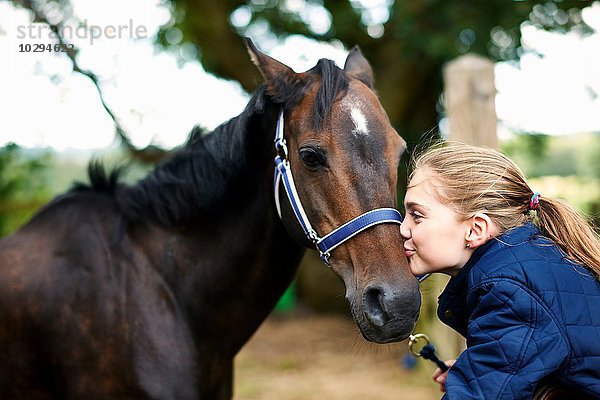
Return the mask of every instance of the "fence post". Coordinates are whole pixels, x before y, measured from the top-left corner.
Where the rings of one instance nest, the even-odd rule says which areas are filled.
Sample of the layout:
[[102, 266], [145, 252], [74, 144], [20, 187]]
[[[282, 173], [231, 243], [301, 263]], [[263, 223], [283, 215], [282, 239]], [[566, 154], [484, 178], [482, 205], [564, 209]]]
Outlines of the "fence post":
[[[497, 131], [497, 120], [495, 108], [495, 97], [494, 64], [491, 60], [477, 55], [467, 54], [448, 63], [444, 69], [444, 101], [449, 124], [449, 139], [470, 144], [498, 148]], [[437, 308], [437, 299], [450, 278], [436, 273], [426, 281], [422, 286], [424, 314], [428, 316], [424, 321], [420, 321], [418, 330], [426, 332], [437, 346], [439, 354], [442, 359], [456, 358], [467, 347], [464, 338], [439, 321], [435, 312]]]
[[444, 81], [446, 114], [449, 121], [449, 139], [476, 145], [480, 145], [494, 148], [498, 148], [497, 133], [497, 120], [495, 106], [495, 97], [496, 91], [494, 77], [494, 64], [492, 60], [473, 54], [467, 54], [448, 63], [444, 69]]

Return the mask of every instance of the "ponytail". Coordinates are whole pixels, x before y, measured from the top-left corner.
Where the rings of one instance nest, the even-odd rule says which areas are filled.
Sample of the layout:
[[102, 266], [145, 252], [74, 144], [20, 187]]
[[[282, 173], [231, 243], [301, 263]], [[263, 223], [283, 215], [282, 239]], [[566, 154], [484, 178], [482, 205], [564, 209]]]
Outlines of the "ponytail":
[[537, 224], [542, 234], [555, 242], [571, 261], [586, 266], [598, 277], [600, 277], [600, 241], [593, 229], [582, 216], [566, 203], [560, 200], [540, 197], [537, 212]]

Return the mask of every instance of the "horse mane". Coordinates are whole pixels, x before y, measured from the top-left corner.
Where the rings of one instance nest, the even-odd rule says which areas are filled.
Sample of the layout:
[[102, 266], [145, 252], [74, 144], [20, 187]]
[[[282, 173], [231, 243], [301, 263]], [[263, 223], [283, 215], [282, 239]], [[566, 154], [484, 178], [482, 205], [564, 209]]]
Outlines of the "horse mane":
[[[89, 185], [76, 184], [71, 191], [92, 191], [114, 195], [120, 209], [127, 220], [140, 222], [150, 220], [168, 228], [203, 213], [209, 215], [214, 212], [216, 207], [228, 207], [244, 200], [231, 195], [232, 191], [251, 193], [253, 189], [247, 186], [256, 180], [258, 158], [267, 159], [256, 154], [271, 154], [271, 145], [264, 148], [253, 148], [253, 143], [270, 143], [270, 140], [263, 140], [265, 134], [274, 134], [274, 128], [262, 126], [260, 122], [275, 98], [283, 103], [286, 110], [290, 110], [302, 100], [307, 86], [306, 82], [302, 85], [292, 86], [274, 96], [267, 93], [265, 84], [257, 90], [242, 113], [219, 126], [209, 134], [196, 127], [192, 130], [185, 145], [164, 161], [160, 162], [154, 170], [132, 187], [120, 183], [123, 167], [107, 171], [99, 161], [93, 161], [88, 165]], [[312, 125], [319, 130], [330, 114], [334, 102], [339, 95], [347, 90], [348, 80], [344, 72], [330, 60], [321, 59], [314, 68], [307, 72], [308, 79], [321, 79], [313, 107]]]
[[254, 96], [242, 114], [217, 127], [213, 132], [207, 134], [194, 127], [186, 144], [167, 159], [157, 165], [155, 169], [135, 185], [119, 192], [117, 198], [121, 209], [128, 220], [139, 221], [151, 219], [164, 226], [171, 226], [183, 220], [193, 218], [202, 210], [210, 211], [217, 207], [226, 207], [229, 202], [241, 200], [228, 195], [237, 188], [240, 192], [253, 180], [250, 175], [256, 170], [249, 149], [252, 133], [253, 117], [264, 112], [262, 93]]
[[121, 177], [125, 171], [125, 166], [116, 167], [111, 170], [107, 171], [102, 162], [96, 159], [92, 159], [89, 163], [87, 169], [87, 174], [90, 184], [76, 181], [71, 188], [71, 192], [76, 192], [91, 191], [113, 195], [116, 191]]
[[320, 59], [314, 68], [308, 72], [315, 73], [321, 76], [320, 84], [318, 89], [313, 107], [313, 115], [312, 124], [314, 129], [318, 130], [322, 129], [323, 125], [327, 118], [331, 113], [331, 109], [334, 102], [340, 94], [344, 94], [347, 90], [349, 83], [348, 77], [333, 61], [326, 59]]

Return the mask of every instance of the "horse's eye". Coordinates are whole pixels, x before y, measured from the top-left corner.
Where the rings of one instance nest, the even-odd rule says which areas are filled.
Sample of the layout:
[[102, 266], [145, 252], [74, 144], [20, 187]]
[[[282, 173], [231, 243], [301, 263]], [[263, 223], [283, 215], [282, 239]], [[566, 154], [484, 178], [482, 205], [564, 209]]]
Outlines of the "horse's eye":
[[301, 159], [307, 167], [312, 168], [316, 168], [325, 164], [325, 158], [322, 152], [313, 148], [308, 147], [299, 149], [299, 155]]

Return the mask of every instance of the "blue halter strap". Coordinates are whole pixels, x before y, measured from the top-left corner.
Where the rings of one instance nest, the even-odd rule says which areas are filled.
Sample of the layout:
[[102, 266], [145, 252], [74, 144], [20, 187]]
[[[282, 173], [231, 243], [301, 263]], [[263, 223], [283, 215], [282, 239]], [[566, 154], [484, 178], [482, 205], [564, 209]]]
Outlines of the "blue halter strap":
[[329, 259], [331, 251], [354, 236], [365, 230], [378, 224], [389, 223], [401, 224], [403, 216], [394, 208], [380, 208], [369, 211], [349, 221], [322, 237], [314, 230], [305, 212], [297, 192], [289, 163], [288, 152], [284, 135], [284, 117], [282, 108], [279, 114], [275, 136], [275, 147], [278, 154], [275, 158], [275, 169], [274, 184], [275, 200], [278, 213], [281, 219], [281, 209], [279, 201], [279, 186], [282, 181], [284, 188], [295, 215], [308, 239], [313, 243], [320, 254], [321, 260], [329, 266]]

